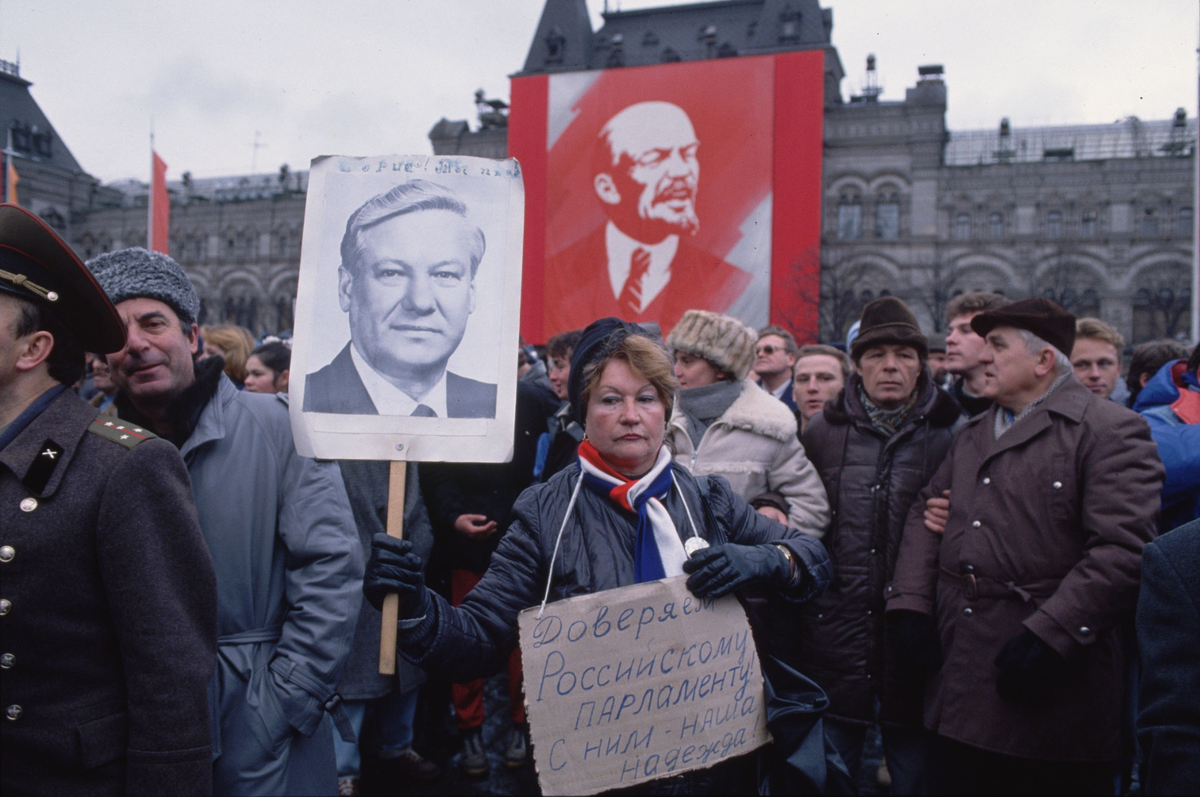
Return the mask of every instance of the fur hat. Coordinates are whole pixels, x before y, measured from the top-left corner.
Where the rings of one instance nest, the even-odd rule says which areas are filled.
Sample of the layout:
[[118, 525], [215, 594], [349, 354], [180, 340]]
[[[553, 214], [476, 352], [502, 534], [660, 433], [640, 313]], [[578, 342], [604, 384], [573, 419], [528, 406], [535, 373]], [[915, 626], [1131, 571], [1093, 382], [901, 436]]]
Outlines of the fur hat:
[[983, 338], [997, 326], [1009, 326], [1029, 331], [1070, 357], [1076, 336], [1076, 318], [1056, 303], [1041, 296], [1014, 302], [997, 309], [978, 314], [971, 319], [971, 328]]
[[851, 345], [851, 359], [857, 362], [865, 350], [873, 346], [889, 343], [911, 346], [917, 350], [922, 361], [928, 358], [928, 340], [922, 332], [914, 315], [904, 302], [893, 296], [884, 296], [869, 303], [865, 306], [862, 313], [859, 333]]
[[672, 351], [681, 351], [706, 360], [718, 370], [727, 373], [739, 381], [745, 378], [753, 363], [755, 355], [756, 335], [755, 331], [736, 318], [702, 310], [689, 310], [683, 316], [667, 338], [666, 347]]
[[150, 298], [164, 302], [174, 310], [185, 326], [195, 323], [200, 309], [200, 302], [190, 280], [176, 261], [164, 254], [134, 247], [103, 254], [88, 261], [86, 265], [114, 305], [131, 298]]

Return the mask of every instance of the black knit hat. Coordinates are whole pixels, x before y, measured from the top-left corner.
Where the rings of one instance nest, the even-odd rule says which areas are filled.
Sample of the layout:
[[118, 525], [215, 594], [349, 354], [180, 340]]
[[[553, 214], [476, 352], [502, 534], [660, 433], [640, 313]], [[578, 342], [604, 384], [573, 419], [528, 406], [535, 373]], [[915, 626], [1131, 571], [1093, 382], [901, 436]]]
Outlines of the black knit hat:
[[922, 361], [928, 358], [928, 340], [921, 331], [916, 318], [904, 302], [894, 296], [884, 296], [867, 304], [862, 313], [859, 333], [851, 345], [851, 358], [856, 362], [865, 350], [873, 346], [890, 343], [911, 346], [917, 350]]
[[625, 338], [635, 335], [640, 335], [660, 343], [660, 336], [656, 336], [652, 331], [641, 326], [612, 317], [608, 317], [596, 321], [585, 328], [579, 341], [574, 348], [571, 359], [571, 368], [568, 378], [568, 396], [575, 418], [582, 424], [586, 416], [586, 409], [580, 405], [584, 383], [584, 373], [588, 365], [607, 356]]
[[1071, 355], [1076, 335], [1076, 318], [1056, 303], [1042, 297], [1038, 297], [1014, 302], [994, 310], [977, 314], [971, 321], [971, 328], [983, 338], [997, 326], [1009, 326], [1029, 331], [1067, 355]]

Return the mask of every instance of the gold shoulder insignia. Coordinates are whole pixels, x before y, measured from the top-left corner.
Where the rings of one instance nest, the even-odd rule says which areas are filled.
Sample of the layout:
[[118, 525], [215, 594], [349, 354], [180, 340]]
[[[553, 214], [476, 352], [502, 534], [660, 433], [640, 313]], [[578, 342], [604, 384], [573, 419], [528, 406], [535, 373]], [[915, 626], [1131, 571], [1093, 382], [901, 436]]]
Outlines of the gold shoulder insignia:
[[145, 440], [154, 438], [157, 436], [149, 430], [114, 417], [108, 417], [98, 416], [89, 426], [89, 432], [113, 441], [131, 449]]

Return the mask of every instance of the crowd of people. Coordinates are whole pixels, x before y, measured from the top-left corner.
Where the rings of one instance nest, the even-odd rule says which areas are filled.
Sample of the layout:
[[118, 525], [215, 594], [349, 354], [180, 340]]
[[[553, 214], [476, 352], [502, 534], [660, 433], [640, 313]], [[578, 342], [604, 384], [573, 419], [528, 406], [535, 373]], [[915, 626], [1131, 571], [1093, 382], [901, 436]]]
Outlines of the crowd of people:
[[[364, 755], [388, 762], [404, 781], [437, 781], [443, 770], [420, 749], [429, 724], [453, 718], [462, 745], [453, 765], [484, 778], [496, 757], [508, 768], [531, 767], [516, 616], [539, 603], [680, 575], [697, 597], [736, 595], [745, 608], [771, 684], [800, 672], [823, 690], [831, 775], [811, 791], [844, 792], [861, 780], [867, 734], [879, 727], [891, 793], [1195, 793], [1200, 774], [1200, 350], [1158, 340], [1132, 348], [1104, 321], [1075, 317], [1050, 300], [964, 293], [948, 304], [944, 337], [928, 333], [900, 298], [871, 301], [847, 342], [800, 345], [782, 325], [753, 329], [731, 316], [689, 309], [668, 332], [608, 317], [519, 351], [513, 459], [503, 464], [425, 463], [408, 466], [403, 541], [387, 536], [389, 463], [299, 457], [288, 417], [289, 341], [256, 339], [238, 326], [198, 326], [199, 298], [185, 273], [171, 257], [137, 248], [106, 253], [84, 264], [34, 215], [0, 205], [0, 539], [3, 736], [1, 783], [6, 794], [358, 794]], [[820, 745], [733, 758], [644, 787], [676, 794], [754, 793], [757, 757], [825, 755]], [[508, 728], [488, 759], [482, 678], [507, 673]], [[382, 603], [399, 594], [397, 673], [378, 673]]]

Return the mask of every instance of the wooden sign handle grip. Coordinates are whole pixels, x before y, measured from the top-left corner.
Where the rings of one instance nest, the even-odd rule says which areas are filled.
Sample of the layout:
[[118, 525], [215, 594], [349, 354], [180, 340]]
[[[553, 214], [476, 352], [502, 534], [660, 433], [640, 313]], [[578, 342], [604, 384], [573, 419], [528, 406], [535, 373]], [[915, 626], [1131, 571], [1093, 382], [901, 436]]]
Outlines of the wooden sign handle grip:
[[[382, 608], [382, 617], [379, 672], [385, 675], [393, 675], [396, 671], [396, 651], [399, 595], [393, 593], [386, 596]], [[403, 461], [392, 461], [390, 466], [387, 523], [387, 535], [399, 539], [403, 539], [403, 522], [405, 498], [407, 463]]]

